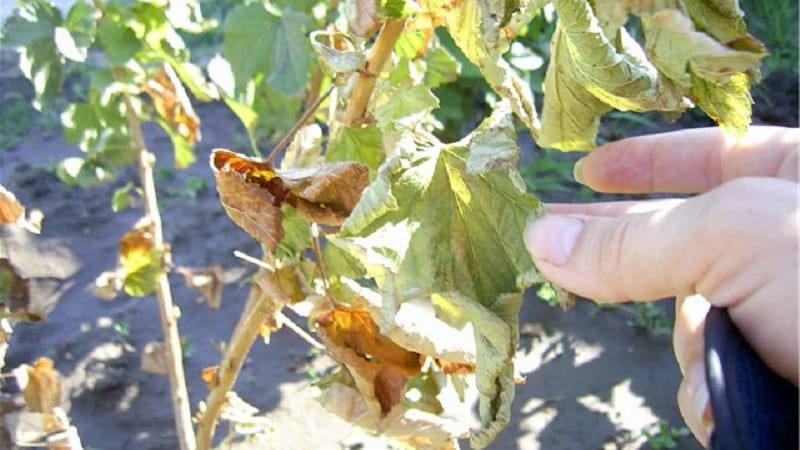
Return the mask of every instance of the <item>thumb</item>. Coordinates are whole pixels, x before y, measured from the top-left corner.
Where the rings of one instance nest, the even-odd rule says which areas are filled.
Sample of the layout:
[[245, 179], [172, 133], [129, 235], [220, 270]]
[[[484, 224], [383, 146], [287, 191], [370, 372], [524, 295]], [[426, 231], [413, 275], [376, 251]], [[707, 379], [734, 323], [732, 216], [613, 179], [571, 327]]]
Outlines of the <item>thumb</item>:
[[[558, 285], [581, 296], [606, 301], [644, 300], [699, 293], [714, 299], [717, 306], [725, 306], [756, 286], [737, 286], [739, 292], [729, 292], [725, 285], [737, 274], [746, 269], [755, 276], [747, 281], [756, 285], [770, 275], [766, 267], [752, 266], [759, 253], [771, 247], [786, 246], [786, 240], [779, 241], [780, 232], [766, 232], [766, 224], [779, 223], [780, 217], [773, 217], [780, 209], [771, 206], [764, 198], [775, 198], [774, 185], [770, 194], [760, 200], [755, 196], [768, 194], [747, 179], [728, 183], [708, 193], [683, 201], [667, 202], [655, 211], [607, 217], [566, 214], [544, 216], [529, 224], [525, 233], [525, 242], [538, 268], [546, 278]], [[793, 199], [790, 190], [785, 203], [791, 206]]]

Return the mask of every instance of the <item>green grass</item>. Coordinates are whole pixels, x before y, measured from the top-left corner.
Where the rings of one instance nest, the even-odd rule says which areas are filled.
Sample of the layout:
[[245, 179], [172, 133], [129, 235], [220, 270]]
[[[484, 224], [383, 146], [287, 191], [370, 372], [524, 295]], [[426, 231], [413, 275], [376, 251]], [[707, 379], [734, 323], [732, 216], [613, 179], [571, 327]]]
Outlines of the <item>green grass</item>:
[[23, 95], [17, 92], [6, 92], [0, 100], [0, 133], [0, 151], [8, 150], [19, 143], [35, 125], [37, 113], [28, 100], [23, 97]]

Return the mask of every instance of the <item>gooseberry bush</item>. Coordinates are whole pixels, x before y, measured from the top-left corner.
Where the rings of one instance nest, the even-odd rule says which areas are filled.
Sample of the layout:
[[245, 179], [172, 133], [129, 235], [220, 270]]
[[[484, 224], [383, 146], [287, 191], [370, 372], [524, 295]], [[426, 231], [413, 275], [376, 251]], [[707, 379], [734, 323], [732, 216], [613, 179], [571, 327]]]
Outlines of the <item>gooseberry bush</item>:
[[[737, 0], [618, 1], [614, 0], [283, 0], [234, 2], [219, 25], [204, 18], [197, 0], [78, 1], [64, 14], [45, 0], [24, 0], [3, 28], [3, 44], [19, 49], [21, 71], [34, 83], [36, 108], [48, 108], [61, 94], [68, 67], [79, 65], [88, 85], [87, 94], [62, 110], [65, 138], [79, 145], [84, 154], [63, 161], [58, 172], [65, 181], [86, 186], [112, 179], [119, 166], [137, 164], [141, 182], [114, 195], [122, 203], [137, 191], [144, 206], [144, 219], [120, 239], [120, 267], [98, 279], [98, 292], [111, 297], [120, 289], [133, 296], [156, 294], [160, 307], [180, 447], [209, 449], [221, 413], [252, 342], [287, 324], [282, 308], [292, 308], [306, 316], [315, 342], [340, 365], [316, 383], [321, 404], [350, 422], [384, 434], [411, 448], [457, 448], [459, 439], [469, 439], [472, 448], [484, 448], [509, 422], [515, 382], [512, 359], [518, 339], [517, 315], [525, 288], [541, 281], [524, 247], [521, 234], [528, 219], [545, 211], [536, 197], [527, 192], [518, 170], [517, 132], [530, 133], [539, 146], [570, 151], [592, 149], [602, 115], [612, 111], [659, 112], [671, 119], [697, 106], [731, 134], [741, 134], [750, 123], [750, 85], [757, 81], [765, 47], [747, 32]], [[170, 248], [163, 241], [152, 173], [154, 160], [142, 137], [141, 122], [157, 121], [171, 138], [177, 168], [193, 163], [201, 126], [190, 101], [223, 101], [241, 121], [249, 137], [248, 155], [218, 148], [209, 157], [221, 203], [232, 220], [262, 244], [263, 252], [247, 303], [219, 364], [203, 372], [210, 394], [202, 405], [187, 405], [176, 318], [169, 294]], [[491, 89], [489, 114], [471, 131], [456, 141], [442, 138], [462, 131], [444, 128], [436, 113], [463, 100], [434, 93], [463, 76], [481, 77]], [[184, 39], [191, 34], [215, 33], [222, 29], [222, 45], [202, 66], [191, 59]], [[470, 408], [464, 394], [470, 384], [477, 387], [481, 427], [475, 430], [453, 419], [446, 408]], [[551, 30], [549, 50], [528, 48], [523, 37]], [[531, 85], [534, 70], [544, 56], [549, 62], [540, 85]], [[445, 404], [439, 400], [446, 391], [458, 401]], [[570, 296], [555, 288], [562, 305]]]

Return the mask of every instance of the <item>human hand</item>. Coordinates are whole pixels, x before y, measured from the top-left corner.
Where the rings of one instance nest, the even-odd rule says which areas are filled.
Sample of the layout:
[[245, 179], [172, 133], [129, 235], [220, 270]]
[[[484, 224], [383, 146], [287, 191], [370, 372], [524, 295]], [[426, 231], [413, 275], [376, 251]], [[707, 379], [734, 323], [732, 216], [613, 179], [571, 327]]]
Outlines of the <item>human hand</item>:
[[727, 308], [736, 326], [769, 368], [798, 385], [798, 244], [800, 240], [800, 185], [798, 181], [800, 130], [771, 127], [752, 127], [744, 138], [734, 143], [717, 128], [697, 129], [632, 138], [600, 146], [576, 164], [576, 179], [599, 192], [632, 193], [666, 192], [703, 194], [685, 199], [547, 205], [552, 213], [528, 224], [524, 239], [538, 269], [548, 280], [580, 296], [606, 301], [650, 300], [671, 296], [678, 296], [673, 346], [684, 379], [678, 391], [678, 405], [688, 426], [703, 445], [708, 445], [709, 408], [703, 361], [705, 315], [711, 305]]

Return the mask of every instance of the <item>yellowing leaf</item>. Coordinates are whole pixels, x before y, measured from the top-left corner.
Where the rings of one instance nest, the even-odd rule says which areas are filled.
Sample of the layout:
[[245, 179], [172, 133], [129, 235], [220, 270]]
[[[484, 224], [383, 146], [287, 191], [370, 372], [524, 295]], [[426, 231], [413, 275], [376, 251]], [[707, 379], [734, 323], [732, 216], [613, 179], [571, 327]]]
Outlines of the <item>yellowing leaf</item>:
[[154, 248], [151, 222], [146, 219], [142, 219], [119, 240], [119, 267], [124, 277], [123, 288], [128, 295], [136, 297], [144, 297], [155, 290], [157, 279], [163, 272], [163, 251], [158, 249]]
[[204, 382], [209, 390], [216, 388], [219, 384], [219, 366], [215, 365], [216, 366], [209, 366], [202, 369], [201, 374], [201, 378]]
[[719, 84], [696, 77], [692, 77], [691, 97], [706, 114], [713, 119], [727, 132], [735, 136], [742, 136], [746, 131], [751, 119], [751, 107], [752, 99], [749, 92], [750, 81], [747, 75], [743, 73], [739, 73], [730, 77], [726, 82]]

